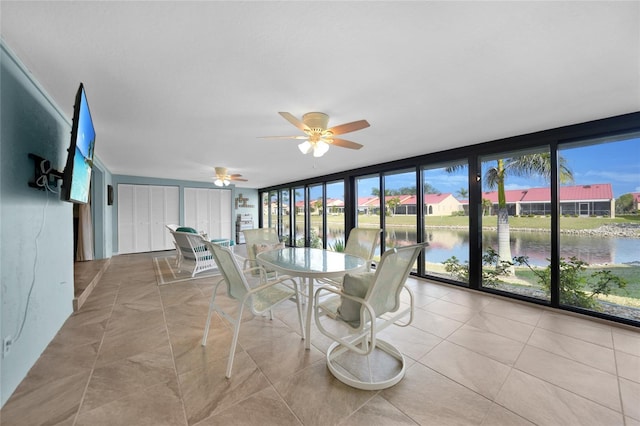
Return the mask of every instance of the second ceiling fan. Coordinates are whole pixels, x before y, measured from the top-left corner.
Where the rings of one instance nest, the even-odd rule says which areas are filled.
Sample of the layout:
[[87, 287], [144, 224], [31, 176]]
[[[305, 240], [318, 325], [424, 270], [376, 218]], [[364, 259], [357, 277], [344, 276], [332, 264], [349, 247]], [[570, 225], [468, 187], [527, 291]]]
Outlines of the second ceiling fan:
[[326, 153], [331, 145], [352, 149], [360, 149], [363, 145], [345, 139], [333, 137], [339, 135], [363, 129], [371, 125], [365, 120], [360, 120], [328, 128], [329, 115], [319, 112], [311, 112], [304, 114], [301, 121], [291, 114], [287, 112], [278, 112], [281, 116], [305, 133], [305, 136], [269, 136], [264, 138], [305, 140], [297, 146], [304, 155], [313, 150], [314, 157], [320, 157]]

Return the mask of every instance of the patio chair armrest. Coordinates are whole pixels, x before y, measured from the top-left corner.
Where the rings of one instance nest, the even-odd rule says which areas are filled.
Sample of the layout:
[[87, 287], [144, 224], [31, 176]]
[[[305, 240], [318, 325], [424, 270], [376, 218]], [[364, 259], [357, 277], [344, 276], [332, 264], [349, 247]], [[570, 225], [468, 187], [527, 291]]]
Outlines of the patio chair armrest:
[[245, 296], [245, 300], [249, 296], [253, 294], [277, 284], [283, 283], [286, 281], [291, 281], [293, 284], [293, 289], [298, 295], [298, 284], [294, 278], [289, 276], [283, 276], [276, 279], [269, 281], [264, 281], [264, 283], [259, 286], [250, 289]]
[[405, 283], [402, 290], [407, 292], [409, 296], [410, 301], [409, 302], [410, 306], [409, 313], [409, 319], [408, 321], [403, 323], [404, 322], [397, 321], [393, 324], [401, 327], [405, 327], [408, 326], [413, 322], [414, 312], [414, 295], [410, 288], [406, 286], [406, 284]]
[[[375, 347], [376, 337], [376, 313], [372, 306], [365, 300], [361, 298], [344, 293], [341, 289], [337, 289], [329, 286], [322, 286], [315, 291], [314, 296], [314, 303], [316, 307], [314, 310], [314, 316], [316, 325], [321, 332], [335, 341], [348, 348], [359, 355], [367, 355], [371, 353]], [[320, 321], [319, 310], [322, 309], [319, 303], [319, 299], [322, 291], [326, 291], [359, 303], [364, 306], [370, 317], [370, 322], [365, 322], [361, 317], [360, 325], [356, 331], [361, 331], [357, 334], [357, 338], [350, 341], [341, 336], [331, 332], [324, 327]], [[370, 334], [370, 345], [367, 345], [367, 350], [363, 350], [352, 342], [359, 340], [362, 335]]]

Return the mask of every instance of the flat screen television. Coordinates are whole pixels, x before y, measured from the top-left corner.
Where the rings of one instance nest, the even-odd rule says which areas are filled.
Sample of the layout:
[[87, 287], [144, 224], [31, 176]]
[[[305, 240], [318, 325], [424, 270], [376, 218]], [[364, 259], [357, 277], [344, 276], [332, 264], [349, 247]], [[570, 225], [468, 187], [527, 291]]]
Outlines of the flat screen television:
[[63, 175], [63, 180], [61, 192], [61, 197], [63, 200], [75, 203], [87, 203], [89, 199], [89, 194], [94, 153], [94, 148], [96, 135], [84, 87], [81, 82], [75, 100], [70, 144], [68, 150], [67, 160]]

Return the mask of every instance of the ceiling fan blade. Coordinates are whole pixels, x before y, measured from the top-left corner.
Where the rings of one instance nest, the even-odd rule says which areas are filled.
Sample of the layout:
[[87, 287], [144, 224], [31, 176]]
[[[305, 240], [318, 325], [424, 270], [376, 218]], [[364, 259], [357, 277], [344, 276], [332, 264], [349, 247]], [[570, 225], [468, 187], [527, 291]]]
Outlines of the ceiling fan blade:
[[241, 178], [237, 178], [231, 177], [231, 179], [229, 180], [236, 181], [248, 182], [248, 180], [246, 179]]
[[329, 138], [331, 139], [326, 139], [326, 142], [333, 145], [351, 149], [359, 149], [363, 147], [363, 145], [348, 140], [337, 138]]
[[259, 137], [257, 138], [274, 139], [292, 139], [301, 140], [308, 139], [308, 136], [267, 136], [263, 137]]
[[303, 132], [310, 130], [308, 126], [303, 122], [301, 121], [291, 114], [287, 112], [279, 112], [280, 115]]
[[232, 179], [234, 178], [238, 178], [242, 176], [241, 174], [232, 174], [228, 176], [232, 178]]
[[355, 131], [369, 127], [371, 125], [365, 120], [361, 120], [339, 125], [326, 130], [329, 131], [336, 135], [347, 133]]

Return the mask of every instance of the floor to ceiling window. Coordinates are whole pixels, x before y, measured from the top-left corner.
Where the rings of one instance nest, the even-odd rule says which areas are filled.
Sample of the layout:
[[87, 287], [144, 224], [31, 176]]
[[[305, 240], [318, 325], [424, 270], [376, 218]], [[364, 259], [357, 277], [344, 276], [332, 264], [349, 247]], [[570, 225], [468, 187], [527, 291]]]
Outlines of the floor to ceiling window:
[[[410, 169], [384, 175], [384, 212], [385, 216], [384, 227], [384, 242], [385, 250], [396, 247], [407, 246], [417, 243], [417, 206], [416, 169]], [[417, 269], [417, 263], [412, 269], [414, 273]]]
[[[544, 206], [551, 203], [550, 185], [551, 159], [549, 147], [532, 150], [504, 152], [482, 158], [482, 200], [481, 204], [482, 216], [482, 286], [528, 297], [549, 300], [550, 294], [531, 272], [531, 267], [535, 270], [543, 270], [550, 267], [551, 247], [551, 217], [549, 209]], [[514, 257], [523, 259], [516, 265], [513, 260]]]
[[344, 251], [344, 247], [346, 243], [345, 235], [344, 190], [344, 180], [332, 182], [326, 184], [326, 207], [325, 211], [327, 227], [326, 234], [327, 248], [334, 251]]
[[468, 204], [469, 196], [468, 167], [466, 160], [427, 166], [423, 167], [423, 191], [424, 241], [430, 244], [425, 250], [424, 263], [424, 270], [426, 274], [468, 283], [468, 274], [459, 274], [457, 268], [467, 271], [469, 260], [469, 213]]
[[310, 221], [310, 225], [309, 246], [315, 248], [324, 248], [324, 237], [323, 214], [325, 209], [323, 195], [323, 184], [309, 186], [309, 196], [308, 205]]
[[279, 234], [282, 241], [289, 245], [291, 244], [290, 237], [291, 211], [290, 192], [288, 188], [280, 190], [280, 202], [278, 207], [279, 219], [278, 221], [279, 225]]
[[[423, 241], [430, 243], [414, 271], [426, 277], [541, 304], [640, 326], [640, 137], [640, 112], [621, 116], [484, 143], [339, 173], [310, 179], [291, 191], [289, 202], [281, 191], [291, 188], [286, 184], [260, 190], [263, 226], [277, 226], [280, 215], [283, 227], [292, 219], [296, 245], [340, 250], [347, 233], [344, 225], [381, 228], [384, 232], [374, 257], [379, 258], [382, 250]], [[288, 209], [291, 219], [284, 212]]]
[[[566, 305], [636, 320], [640, 320], [640, 213], [638, 203], [640, 199], [640, 132], [616, 137], [594, 140], [585, 140], [560, 146], [559, 153], [573, 171], [575, 181], [573, 185], [560, 187], [560, 303]], [[539, 274], [542, 281], [549, 287], [548, 275]]]
[[299, 247], [304, 247], [306, 236], [305, 228], [306, 209], [307, 205], [305, 197], [305, 187], [297, 187], [293, 189], [293, 202], [291, 207], [292, 209], [293, 226], [295, 237], [292, 242], [292, 245]]
[[[380, 202], [379, 194], [380, 192], [380, 178], [379, 174], [359, 177], [355, 180], [356, 194], [356, 227], [373, 227], [381, 229]], [[380, 255], [380, 243], [374, 253], [374, 259], [379, 259]]]
[[384, 232], [386, 249], [409, 245], [416, 244], [417, 240], [417, 231], [416, 210], [417, 206], [416, 189], [416, 171], [413, 169], [390, 173], [384, 175], [384, 203], [385, 225]]

